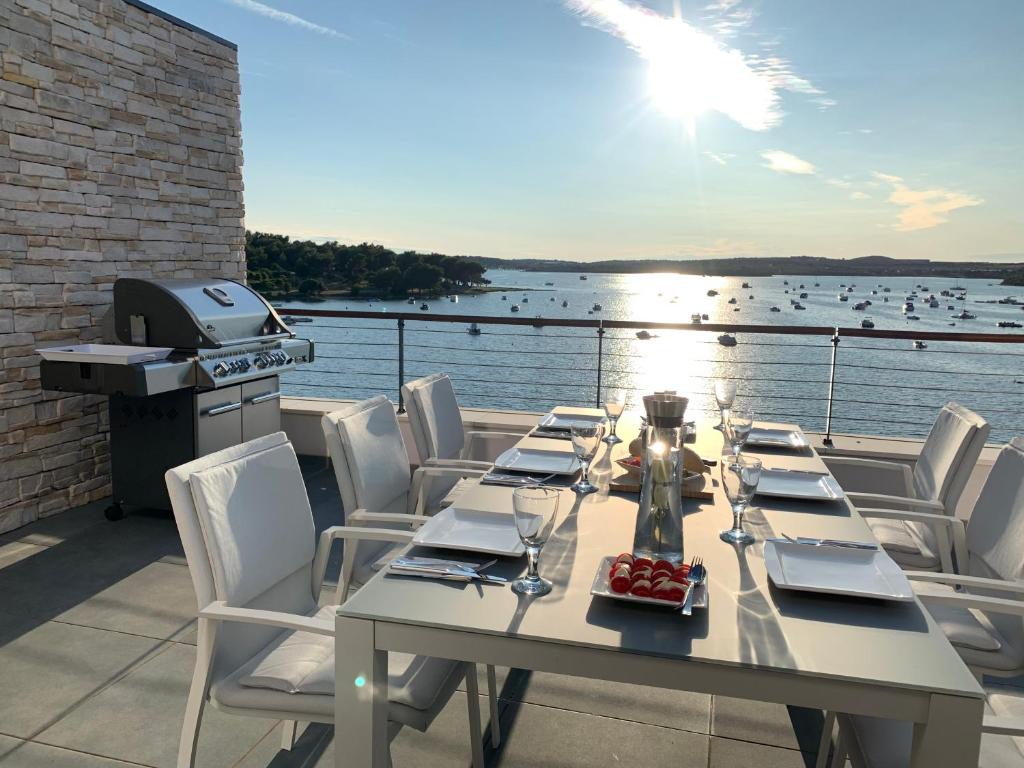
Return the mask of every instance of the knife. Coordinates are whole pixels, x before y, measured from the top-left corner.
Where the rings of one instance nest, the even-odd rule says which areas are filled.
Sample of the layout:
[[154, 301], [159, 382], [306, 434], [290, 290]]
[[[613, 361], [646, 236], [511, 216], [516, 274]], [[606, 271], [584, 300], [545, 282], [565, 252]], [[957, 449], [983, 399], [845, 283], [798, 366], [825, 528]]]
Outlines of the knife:
[[772, 541], [813, 546], [821, 546], [867, 550], [879, 550], [878, 545], [868, 542], [802, 537], [795, 538], [783, 533], [783, 539], [769, 539]]

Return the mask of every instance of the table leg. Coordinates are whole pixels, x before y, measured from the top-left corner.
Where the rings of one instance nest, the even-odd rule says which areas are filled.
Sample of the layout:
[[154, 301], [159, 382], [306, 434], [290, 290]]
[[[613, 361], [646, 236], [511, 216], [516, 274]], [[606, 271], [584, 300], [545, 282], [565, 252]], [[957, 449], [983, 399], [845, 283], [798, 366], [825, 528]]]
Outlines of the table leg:
[[983, 714], [983, 700], [958, 696], [932, 695], [928, 720], [923, 723], [914, 723], [911, 768], [933, 768], [940, 765], [944, 768], [977, 768], [978, 764]]
[[338, 616], [336, 620], [335, 664], [335, 732], [334, 743], [336, 768], [387, 768], [390, 764], [388, 730], [388, 665], [387, 652], [374, 648], [374, 625], [372, 621]]

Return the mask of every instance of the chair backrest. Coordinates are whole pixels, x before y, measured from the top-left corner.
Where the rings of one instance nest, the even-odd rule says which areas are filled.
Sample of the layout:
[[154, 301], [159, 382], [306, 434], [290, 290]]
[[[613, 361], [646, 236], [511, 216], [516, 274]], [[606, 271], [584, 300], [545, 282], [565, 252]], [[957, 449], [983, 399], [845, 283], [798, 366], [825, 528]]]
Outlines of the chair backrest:
[[419, 379], [404, 385], [402, 391], [410, 425], [421, 461], [429, 458], [447, 460], [460, 458], [465, 442], [465, 431], [457, 399], [450, 379], [446, 374], [438, 373]]
[[409, 461], [393, 405], [385, 396], [381, 395], [323, 415], [322, 426], [337, 480], [344, 510], [349, 513], [361, 508], [374, 512], [407, 513], [411, 477]]
[[972, 472], [988, 437], [990, 427], [984, 419], [972, 411], [954, 402], [950, 402], [942, 408], [929, 433], [913, 471], [913, 486], [918, 498], [936, 500], [943, 504], [947, 514], [954, 514], [961, 495]]
[[[312, 591], [312, 567], [315, 550], [315, 528], [301, 472], [293, 448], [282, 431], [202, 457], [170, 470], [164, 475], [200, 609], [218, 599], [233, 606], [258, 608], [306, 615], [317, 606]], [[281, 629], [228, 623], [218, 633], [213, 679], [234, 669], [279, 634]]]

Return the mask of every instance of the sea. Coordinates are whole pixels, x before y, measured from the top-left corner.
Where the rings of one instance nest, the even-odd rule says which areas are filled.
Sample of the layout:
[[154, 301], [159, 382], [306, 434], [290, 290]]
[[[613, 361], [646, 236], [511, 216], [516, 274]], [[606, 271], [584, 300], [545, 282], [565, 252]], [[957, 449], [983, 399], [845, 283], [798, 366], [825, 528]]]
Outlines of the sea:
[[[735, 334], [735, 346], [723, 346], [719, 332], [649, 330], [650, 338], [638, 338], [636, 330], [607, 329], [599, 343], [597, 331], [543, 325], [547, 318], [689, 323], [692, 315], [706, 315], [704, 322], [754, 325], [856, 327], [867, 317], [880, 329], [1021, 334], [1024, 329], [998, 328], [999, 321], [1024, 322], [1024, 306], [996, 302], [1009, 297], [1024, 299], [1024, 289], [1002, 286], [993, 280], [908, 277], [779, 276], [750, 278], [659, 274], [587, 274], [487, 270], [495, 292], [428, 299], [424, 302], [336, 299], [314, 302], [286, 301], [283, 307], [417, 313], [404, 329], [404, 381], [440, 371], [450, 374], [463, 406], [543, 412], [556, 405], [596, 406], [611, 390], [624, 390], [628, 408], [641, 408], [644, 393], [670, 389], [690, 397], [689, 415], [716, 416], [714, 381], [729, 378], [737, 383], [736, 405], [750, 410], [758, 420], [800, 424], [807, 431], [826, 430], [833, 346], [829, 335]], [[831, 429], [837, 433], [919, 437], [926, 434], [939, 407], [952, 399], [977, 411], [992, 424], [991, 441], [1004, 442], [1024, 432], [1024, 345], [928, 341], [919, 349], [911, 339], [894, 341], [846, 337], [837, 346]], [[317, 361], [284, 376], [281, 389], [289, 395], [357, 399], [383, 394], [397, 401], [399, 389], [397, 322], [393, 319], [320, 318], [292, 326], [298, 335], [315, 340]], [[436, 315], [534, 318], [538, 327], [479, 324], [479, 335], [469, 333], [469, 324], [430, 321]], [[904, 301], [914, 294], [914, 311], [904, 312]], [[930, 308], [927, 299], [934, 293], [940, 307]], [[598, 345], [601, 349], [600, 391], [598, 387]], [[860, 312], [853, 307], [866, 300], [872, 303]], [[955, 318], [966, 309], [975, 319]]]

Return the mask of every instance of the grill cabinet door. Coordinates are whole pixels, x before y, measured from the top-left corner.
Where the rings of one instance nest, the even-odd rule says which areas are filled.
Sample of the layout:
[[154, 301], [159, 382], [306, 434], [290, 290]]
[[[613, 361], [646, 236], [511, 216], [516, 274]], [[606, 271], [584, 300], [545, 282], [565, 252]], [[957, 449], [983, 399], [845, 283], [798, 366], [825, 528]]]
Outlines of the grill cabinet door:
[[278, 376], [272, 376], [267, 378], [245, 383], [241, 385], [243, 407], [242, 412], [242, 440], [247, 441], [279, 431], [281, 423], [280, 414], [280, 394]]
[[242, 397], [241, 386], [237, 385], [200, 393], [196, 397], [196, 456], [200, 457], [237, 444], [242, 443]]

